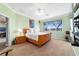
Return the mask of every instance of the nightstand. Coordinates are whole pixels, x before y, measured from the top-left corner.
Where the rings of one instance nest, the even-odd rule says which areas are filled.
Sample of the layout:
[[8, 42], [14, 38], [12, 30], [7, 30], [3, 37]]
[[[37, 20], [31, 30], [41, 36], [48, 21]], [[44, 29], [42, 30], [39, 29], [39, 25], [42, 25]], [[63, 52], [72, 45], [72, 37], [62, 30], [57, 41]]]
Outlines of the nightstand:
[[18, 44], [25, 43], [27, 38], [25, 37], [27, 36], [19, 36], [15, 38], [15, 44]]

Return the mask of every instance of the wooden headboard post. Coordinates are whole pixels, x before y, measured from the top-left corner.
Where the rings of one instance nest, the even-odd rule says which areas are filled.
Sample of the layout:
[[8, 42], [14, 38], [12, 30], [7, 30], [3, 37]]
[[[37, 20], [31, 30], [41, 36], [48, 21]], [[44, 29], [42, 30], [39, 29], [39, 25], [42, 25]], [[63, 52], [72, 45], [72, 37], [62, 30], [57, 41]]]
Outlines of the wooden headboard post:
[[24, 37], [25, 35], [29, 29], [24, 28], [23, 31]]

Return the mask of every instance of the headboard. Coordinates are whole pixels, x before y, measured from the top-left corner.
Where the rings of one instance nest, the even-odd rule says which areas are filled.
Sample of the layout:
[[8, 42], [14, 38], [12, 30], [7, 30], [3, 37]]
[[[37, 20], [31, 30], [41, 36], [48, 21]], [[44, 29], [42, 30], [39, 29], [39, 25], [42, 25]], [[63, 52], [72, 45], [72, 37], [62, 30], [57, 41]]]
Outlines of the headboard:
[[25, 28], [23, 28], [23, 34], [25, 35], [29, 29]]

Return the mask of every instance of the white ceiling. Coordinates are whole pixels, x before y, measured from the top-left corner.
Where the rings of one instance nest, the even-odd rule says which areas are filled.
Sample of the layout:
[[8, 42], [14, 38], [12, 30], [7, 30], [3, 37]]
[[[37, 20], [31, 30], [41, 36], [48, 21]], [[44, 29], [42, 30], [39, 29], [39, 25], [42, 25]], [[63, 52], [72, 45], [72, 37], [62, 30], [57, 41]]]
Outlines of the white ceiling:
[[[34, 19], [43, 19], [51, 17], [53, 17], [65, 14], [70, 13], [72, 10], [71, 4], [69, 3], [7, 3], [8, 5], [9, 6], [18, 12], [19, 12]], [[40, 12], [41, 12], [39, 15], [39, 11], [37, 10], [42, 9]]]

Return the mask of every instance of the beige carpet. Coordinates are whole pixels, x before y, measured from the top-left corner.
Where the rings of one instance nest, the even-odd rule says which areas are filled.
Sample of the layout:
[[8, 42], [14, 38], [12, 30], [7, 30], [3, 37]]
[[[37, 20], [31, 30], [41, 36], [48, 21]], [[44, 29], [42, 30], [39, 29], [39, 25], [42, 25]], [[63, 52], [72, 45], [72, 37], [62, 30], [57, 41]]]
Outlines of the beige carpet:
[[0, 51], [6, 48], [8, 46], [5, 46], [5, 42], [0, 42]]
[[8, 54], [10, 55], [8, 56], [71, 56], [75, 55], [73, 50], [71, 44], [68, 43], [63, 41], [51, 39], [50, 41], [43, 46], [42, 47], [38, 47], [32, 44], [27, 42], [22, 44], [20, 44], [13, 46], [14, 48], [14, 50]]

